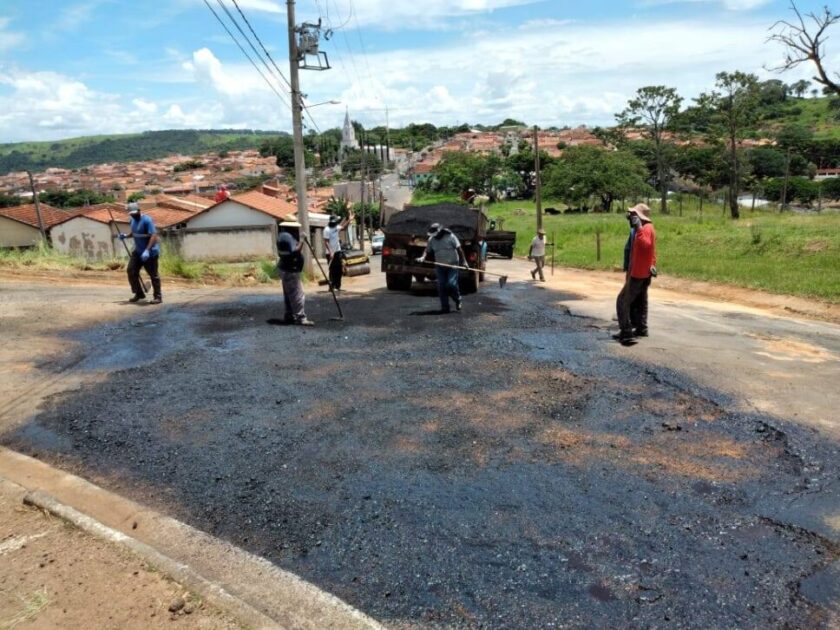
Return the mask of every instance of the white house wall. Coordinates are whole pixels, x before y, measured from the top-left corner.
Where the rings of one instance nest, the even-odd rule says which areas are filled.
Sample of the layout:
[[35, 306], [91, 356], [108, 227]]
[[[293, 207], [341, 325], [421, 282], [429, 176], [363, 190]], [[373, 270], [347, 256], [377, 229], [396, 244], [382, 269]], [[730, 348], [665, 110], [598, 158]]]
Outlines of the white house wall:
[[262, 225], [271, 225], [276, 223], [277, 219], [267, 214], [254, 210], [234, 201], [226, 201], [205, 212], [199, 214], [187, 221], [187, 228], [194, 229], [228, 227], [244, 227]]
[[[115, 256], [125, 257], [125, 249], [114, 236], [115, 230], [106, 224], [84, 217], [77, 217], [55, 226], [51, 230], [51, 237], [54, 248], [60, 252], [89, 259], [107, 259]], [[118, 229], [125, 232], [129, 231], [128, 224], [118, 224]]]
[[0, 248], [19, 247], [28, 247], [37, 244], [40, 239], [40, 233], [39, 229], [17, 221], [0, 216]]
[[187, 260], [223, 260], [234, 261], [276, 257], [273, 230], [264, 228], [258, 229], [219, 230], [192, 232], [186, 232], [180, 238], [180, 255]]

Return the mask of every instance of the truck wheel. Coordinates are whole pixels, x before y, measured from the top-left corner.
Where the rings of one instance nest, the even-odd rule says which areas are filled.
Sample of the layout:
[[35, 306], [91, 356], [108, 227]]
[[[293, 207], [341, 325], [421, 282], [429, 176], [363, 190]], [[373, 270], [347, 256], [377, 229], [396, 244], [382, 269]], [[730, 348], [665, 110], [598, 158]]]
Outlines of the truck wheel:
[[406, 274], [386, 273], [386, 285], [388, 290], [399, 291], [410, 291], [412, 278], [410, 274]]
[[475, 273], [470, 273], [468, 278], [463, 279], [460, 283], [460, 289], [463, 294], [469, 294], [476, 293], [479, 288], [479, 274]]
[[507, 251], [506, 253], [506, 257], [509, 259], [512, 259], [514, 255], [514, 250], [513, 246], [510, 246]]

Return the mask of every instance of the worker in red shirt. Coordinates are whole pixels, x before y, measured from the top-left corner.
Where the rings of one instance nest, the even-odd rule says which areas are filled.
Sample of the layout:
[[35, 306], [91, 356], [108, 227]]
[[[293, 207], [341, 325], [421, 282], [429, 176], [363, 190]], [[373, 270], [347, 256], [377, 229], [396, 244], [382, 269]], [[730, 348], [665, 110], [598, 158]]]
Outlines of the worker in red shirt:
[[219, 203], [226, 200], [230, 198], [230, 193], [225, 185], [220, 185], [217, 189], [214, 199], [215, 203]]
[[648, 337], [647, 317], [648, 313], [648, 290], [652, 277], [656, 277], [656, 236], [653, 224], [650, 218], [650, 208], [644, 204], [637, 204], [628, 211], [630, 215], [639, 218], [630, 254], [630, 265], [627, 271], [625, 283], [617, 299], [617, 313], [620, 329], [613, 337], [623, 343], [631, 343], [635, 337]]

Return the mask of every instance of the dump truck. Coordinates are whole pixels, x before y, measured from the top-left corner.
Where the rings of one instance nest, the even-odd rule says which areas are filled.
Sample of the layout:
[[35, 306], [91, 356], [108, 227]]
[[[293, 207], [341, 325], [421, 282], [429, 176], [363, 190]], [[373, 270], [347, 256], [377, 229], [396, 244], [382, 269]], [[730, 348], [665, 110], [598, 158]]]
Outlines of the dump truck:
[[514, 254], [516, 235], [516, 231], [506, 231], [502, 230], [502, 220], [498, 221], [491, 219], [489, 223], [489, 229], [486, 234], [487, 250], [488, 252], [505, 258], [512, 259]]
[[[486, 265], [486, 236], [488, 219], [480, 209], [456, 204], [437, 204], [429, 206], [408, 206], [402, 211], [393, 215], [382, 229], [385, 235], [382, 251], [381, 269], [386, 274], [386, 285], [389, 290], [409, 291], [413, 280], [426, 281], [435, 279], [435, 267], [430, 255], [423, 264], [416, 261], [422, 256], [428, 242], [428, 228], [435, 222], [450, 229], [459, 238], [470, 268], [484, 270]], [[463, 293], [475, 293], [485, 275], [480, 272], [459, 271], [459, 282]]]

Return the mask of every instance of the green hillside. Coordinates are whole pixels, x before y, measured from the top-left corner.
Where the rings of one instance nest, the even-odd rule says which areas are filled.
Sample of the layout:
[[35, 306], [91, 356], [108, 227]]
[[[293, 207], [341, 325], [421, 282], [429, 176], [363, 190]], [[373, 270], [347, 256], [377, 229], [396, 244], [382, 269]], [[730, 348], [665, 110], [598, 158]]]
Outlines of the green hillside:
[[256, 149], [265, 135], [275, 135], [279, 132], [230, 130], [168, 130], [146, 132], [135, 134], [91, 136], [74, 138], [53, 142], [31, 142], [0, 144], [0, 173], [30, 169], [37, 171], [50, 167], [79, 168], [98, 163], [139, 161], [159, 158], [178, 153], [189, 155], [213, 151]]
[[758, 124], [757, 135], [773, 135], [775, 131], [784, 126], [793, 124], [806, 127], [812, 131], [816, 140], [829, 139], [836, 140], [840, 139], [840, 98], [836, 97], [806, 98], [790, 98], [766, 108], [762, 113], [762, 121]]

